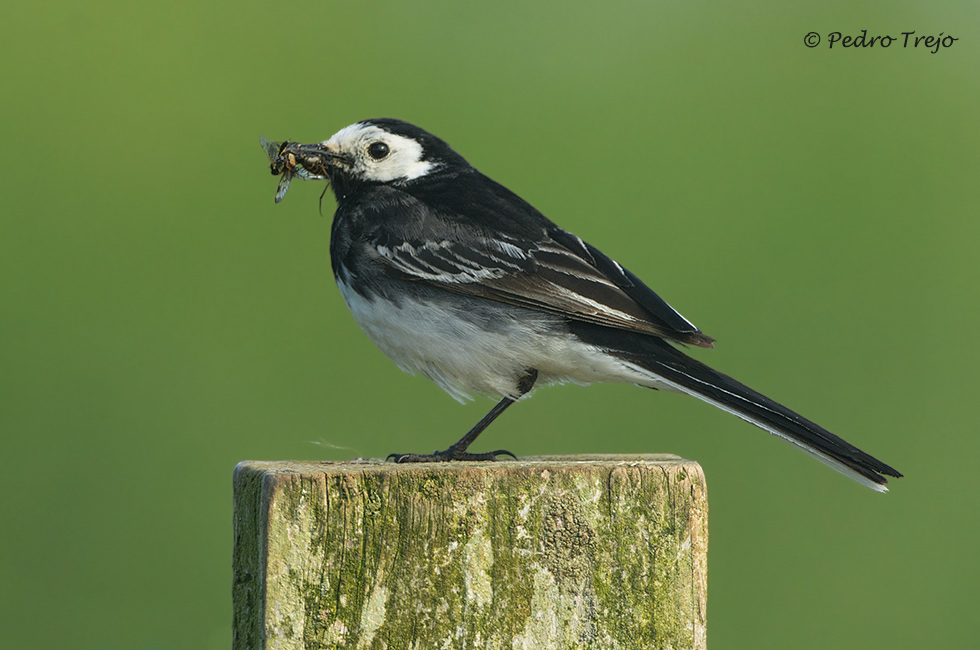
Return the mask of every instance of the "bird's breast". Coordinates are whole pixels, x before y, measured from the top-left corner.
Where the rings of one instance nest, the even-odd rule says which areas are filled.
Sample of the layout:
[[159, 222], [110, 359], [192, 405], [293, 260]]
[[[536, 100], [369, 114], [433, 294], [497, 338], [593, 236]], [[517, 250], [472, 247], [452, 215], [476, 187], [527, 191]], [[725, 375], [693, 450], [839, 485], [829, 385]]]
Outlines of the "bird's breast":
[[[498, 397], [519, 395], [518, 382], [532, 368], [538, 371], [538, 385], [559, 382], [636, 381], [633, 377], [625, 376], [623, 364], [573, 336], [562, 318], [542, 312], [460, 295], [407, 282], [398, 290], [372, 292], [361, 287], [357, 290], [344, 281], [342, 272], [337, 278], [339, 288], [350, 311], [365, 334], [403, 371], [425, 375], [460, 402], [476, 392]], [[397, 301], [384, 296], [399, 295]]]

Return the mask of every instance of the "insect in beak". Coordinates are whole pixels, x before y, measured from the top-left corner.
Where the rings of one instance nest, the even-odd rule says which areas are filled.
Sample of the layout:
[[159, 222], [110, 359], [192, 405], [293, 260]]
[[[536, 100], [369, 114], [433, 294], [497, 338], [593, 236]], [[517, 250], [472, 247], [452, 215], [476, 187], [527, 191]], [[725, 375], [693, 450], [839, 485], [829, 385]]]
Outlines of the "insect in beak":
[[329, 179], [328, 171], [331, 164], [340, 157], [325, 148], [322, 144], [305, 145], [295, 142], [285, 141], [281, 143], [268, 141], [265, 137], [260, 137], [260, 142], [270, 161], [270, 170], [273, 175], [281, 176], [275, 196], [275, 203], [281, 202], [286, 194], [294, 176], [304, 180]]

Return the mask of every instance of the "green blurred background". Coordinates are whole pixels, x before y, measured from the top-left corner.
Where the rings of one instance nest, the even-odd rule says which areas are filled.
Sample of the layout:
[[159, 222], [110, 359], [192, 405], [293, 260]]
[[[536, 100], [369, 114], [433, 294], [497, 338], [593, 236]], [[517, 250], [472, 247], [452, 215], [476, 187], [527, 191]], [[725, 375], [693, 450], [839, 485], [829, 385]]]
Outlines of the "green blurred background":
[[[973, 648], [979, 574], [976, 427], [980, 138], [980, 4], [833, 2], [816, 9], [770, 1], [731, 6], [703, 2], [537, 3], [132, 2], [11, 3], [2, 21], [2, 215], [0, 219], [0, 481], [0, 625], [3, 648], [216, 649], [230, 645], [231, 471], [242, 459], [347, 458], [444, 447], [485, 413], [489, 400], [459, 406], [426, 380], [400, 373], [357, 329], [332, 282], [327, 251], [333, 198], [316, 207], [323, 184], [297, 182], [279, 207], [258, 136], [316, 142], [358, 119], [390, 115], [414, 122], [448, 140], [476, 166], [636, 272], [719, 343], [695, 355], [810, 416], [906, 473], [889, 495], [876, 495], [732, 417], [687, 398], [618, 385], [548, 388], [507, 413], [478, 446], [527, 454], [673, 452], [703, 463], [711, 504], [709, 639], [712, 648]], [[923, 49], [827, 50], [827, 32], [861, 33], [953, 34], [961, 40], [935, 55]], [[810, 30], [825, 38], [816, 50], [802, 44]]]

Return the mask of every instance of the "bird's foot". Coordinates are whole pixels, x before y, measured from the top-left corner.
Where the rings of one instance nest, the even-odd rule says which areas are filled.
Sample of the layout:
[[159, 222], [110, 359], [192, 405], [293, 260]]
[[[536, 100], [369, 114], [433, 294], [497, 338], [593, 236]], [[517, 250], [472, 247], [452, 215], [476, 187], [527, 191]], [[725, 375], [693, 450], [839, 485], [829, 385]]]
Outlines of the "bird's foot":
[[454, 446], [442, 451], [436, 451], [431, 454], [389, 454], [386, 460], [392, 460], [396, 463], [446, 462], [453, 461], [496, 461], [498, 456], [508, 456], [517, 461], [516, 456], [507, 450], [499, 450], [476, 454], [458, 450]]

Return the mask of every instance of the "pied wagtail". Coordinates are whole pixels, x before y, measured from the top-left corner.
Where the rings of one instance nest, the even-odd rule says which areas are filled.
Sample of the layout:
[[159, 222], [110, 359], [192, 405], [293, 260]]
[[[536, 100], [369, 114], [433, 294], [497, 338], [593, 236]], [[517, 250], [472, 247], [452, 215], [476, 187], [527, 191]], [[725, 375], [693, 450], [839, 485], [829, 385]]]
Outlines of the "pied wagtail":
[[711, 348], [713, 341], [622, 266], [580, 238], [558, 227], [517, 195], [479, 172], [442, 140], [413, 125], [394, 119], [371, 119], [348, 126], [324, 142], [312, 144], [262, 142], [272, 162], [272, 173], [282, 175], [276, 201], [283, 199], [291, 178], [328, 179], [338, 202], [330, 242], [331, 265], [343, 298], [362, 330], [401, 369], [426, 376], [459, 401], [477, 392], [501, 399], [464, 437], [444, 451], [427, 454], [391, 454], [396, 462], [491, 460], [510, 452], [467, 453], [468, 446], [505, 409], [539, 385], [569, 381], [582, 384], [603, 381], [623, 382], [690, 394], [786, 440], [849, 477], [877, 491], [886, 491], [887, 476], [902, 477], [896, 470], [776, 402], [682, 353], [672, 343]]

